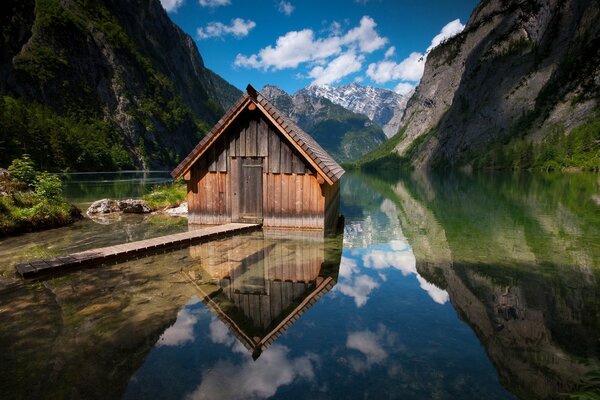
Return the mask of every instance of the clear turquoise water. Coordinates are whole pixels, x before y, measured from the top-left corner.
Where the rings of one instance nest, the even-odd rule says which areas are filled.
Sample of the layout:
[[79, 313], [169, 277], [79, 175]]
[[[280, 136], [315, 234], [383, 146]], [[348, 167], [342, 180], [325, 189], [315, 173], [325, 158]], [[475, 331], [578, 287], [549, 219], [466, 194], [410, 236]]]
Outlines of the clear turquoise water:
[[[321, 240], [301, 235], [249, 234], [120, 264], [79, 271], [42, 282], [23, 283], [11, 277], [9, 264], [34, 254], [32, 245], [51, 248], [54, 253], [187, 229], [180, 220], [141, 217], [99, 224], [88, 220], [71, 227], [0, 241], [0, 256], [6, 260], [0, 284], [0, 392], [7, 398], [256, 399], [269, 398], [330, 399], [399, 398], [403, 399], [560, 398], [562, 394], [598, 389], [584, 385], [600, 371], [600, 182], [597, 174], [552, 175], [460, 174], [441, 176], [416, 175], [385, 179], [349, 174], [343, 178], [341, 211], [345, 218], [344, 236]], [[124, 180], [128, 183], [91, 181], [68, 188], [72, 201], [84, 203], [99, 197], [136, 197], [148, 187], [142, 180]], [[281, 335], [258, 352], [252, 346], [273, 331]], [[297, 316], [282, 330], [277, 326], [289, 316]], [[323, 281], [334, 285], [321, 291]], [[102, 187], [111, 187], [105, 196]]]

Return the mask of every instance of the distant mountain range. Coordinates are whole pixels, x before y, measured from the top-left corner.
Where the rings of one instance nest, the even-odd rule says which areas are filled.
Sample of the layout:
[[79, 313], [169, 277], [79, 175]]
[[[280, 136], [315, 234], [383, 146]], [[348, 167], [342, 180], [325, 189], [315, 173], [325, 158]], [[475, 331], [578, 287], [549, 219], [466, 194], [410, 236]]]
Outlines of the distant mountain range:
[[313, 136], [317, 142], [339, 162], [355, 160], [377, 147], [387, 139], [382, 129], [365, 115], [351, 111], [321, 96], [312, 95], [310, 91], [306, 90], [299, 91], [292, 96], [276, 86], [266, 85], [260, 92], [267, 98], [280, 110], [288, 116], [305, 131]]
[[299, 92], [315, 97], [322, 97], [351, 111], [367, 115], [369, 119], [381, 127], [388, 138], [394, 136], [398, 131], [402, 117], [408, 101], [412, 93], [405, 95], [401, 95], [390, 90], [368, 86], [363, 86], [356, 83], [340, 86], [320, 85], [312, 85]]

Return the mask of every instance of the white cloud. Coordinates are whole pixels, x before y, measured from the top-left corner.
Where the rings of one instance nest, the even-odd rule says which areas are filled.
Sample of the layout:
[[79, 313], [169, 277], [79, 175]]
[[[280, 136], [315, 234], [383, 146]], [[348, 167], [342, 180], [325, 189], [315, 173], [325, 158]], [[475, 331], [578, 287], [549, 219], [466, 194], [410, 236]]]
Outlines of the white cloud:
[[249, 355], [244, 356], [244, 360], [239, 366], [225, 361], [219, 361], [214, 366], [203, 373], [201, 382], [195, 391], [187, 395], [186, 399], [210, 399], [225, 398], [234, 400], [239, 399], [259, 399], [273, 397], [281, 386], [288, 385], [300, 379], [308, 381], [314, 380], [315, 374], [314, 368], [318, 361], [317, 355], [309, 354], [295, 358], [288, 358], [289, 348], [275, 343], [267, 351], [263, 352], [258, 360], [253, 361]]
[[210, 22], [205, 28], [201, 27], [197, 29], [197, 34], [200, 39], [205, 39], [215, 37], [222, 37], [227, 35], [231, 35], [237, 38], [241, 38], [247, 36], [252, 29], [257, 25], [253, 20], [245, 20], [240, 18], [236, 18], [231, 21], [230, 25], [226, 25], [220, 22]]
[[413, 52], [405, 59], [401, 63], [396, 63], [392, 61], [382, 61], [370, 64], [367, 70], [367, 75], [374, 81], [378, 83], [385, 83], [394, 80], [405, 80], [417, 82], [422, 76], [424, 70], [425, 58], [423, 54], [417, 52]]
[[404, 82], [400, 82], [395, 86], [394, 91], [399, 94], [402, 95], [407, 95], [412, 92], [415, 88], [416, 87], [412, 84]]
[[[414, 52], [399, 63], [388, 60], [391, 55], [387, 53], [393, 48], [388, 49], [385, 54], [384, 60], [369, 64], [367, 71], [367, 76], [377, 83], [386, 83], [392, 81], [405, 81], [416, 82], [420, 81], [424, 71], [425, 61], [430, 50], [444, 41], [462, 32], [465, 27], [458, 18], [445, 25], [441, 30], [432, 40], [430, 45], [424, 53]], [[407, 85], [397, 85], [398, 92], [409, 90]]]
[[435, 47], [444, 41], [460, 33], [464, 30], [465, 26], [461, 23], [459, 19], [457, 19], [450, 22], [443, 27], [440, 33], [433, 38], [430, 46], [428, 47], [427, 52], [428, 52]]
[[156, 344], [157, 347], [166, 346], [180, 346], [188, 342], [193, 341], [194, 337], [193, 332], [193, 328], [197, 321], [197, 318], [189, 312], [186, 307], [178, 312], [176, 322], [163, 333]]
[[385, 53], [384, 58], [387, 59], [394, 55], [396, 50], [394, 46], [392, 46], [387, 49]]
[[280, 12], [286, 15], [286, 16], [290, 16], [293, 12], [295, 8], [290, 2], [282, 0], [279, 4], [278, 7], [279, 12]]
[[371, 17], [363, 16], [358, 25], [342, 34], [340, 24], [334, 21], [325, 36], [317, 37], [312, 29], [305, 29], [298, 31], [291, 31], [276, 39], [276, 43], [261, 49], [256, 54], [248, 55], [238, 54], [234, 62], [234, 66], [267, 70], [279, 70], [289, 68], [296, 68], [302, 64], [307, 64], [312, 67], [307, 76], [314, 79], [312, 83], [334, 83], [351, 74], [361, 70], [365, 55], [381, 48], [388, 42], [387, 38], [381, 37], [375, 30], [377, 25]]
[[370, 53], [383, 47], [387, 42], [387, 38], [380, 37], [374, 29], [377, 25], [371, 17], [367, 16], [362, 16], [359, 26], [352, 29], [341, 39], [344, 44], [352, 44], [357, 43], [361, 51], [366, 53]]
[[363, 56], [357, 56], [352, 50], [339, 56], [328, 63], [326, 67], [318, 66], [314, 67], [309, 73], [309, 77], [314, 78], [313, 84], [329, 84], [337, 82], [346, 76], [359, 71], [362, 67]]
[[231, 2], [231, 0], [199, 0], [199, 2], [200, 6], [205, 7], [216, 7], [229, 5]]
[[185, 0], [160, 0], [163, 7], [167, 12], [176, 12], [178, 8], [182, 6]]

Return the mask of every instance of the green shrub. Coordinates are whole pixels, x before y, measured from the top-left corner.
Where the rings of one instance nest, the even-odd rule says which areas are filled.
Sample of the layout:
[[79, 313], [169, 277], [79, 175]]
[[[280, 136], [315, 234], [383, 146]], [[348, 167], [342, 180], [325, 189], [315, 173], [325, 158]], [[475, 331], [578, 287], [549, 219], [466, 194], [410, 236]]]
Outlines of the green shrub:
[[24, 154], [21, 158], [14, 159], [8, 169], [13, 179], [30, 187], [33, 187], [35, 183], [37, 173], [35, 169], [33, 161], [30, 158], [28, 154]]
[[37, 175], [35, 185], [35, 194], [41, 198], [49, 201], [54, 202], [58, 201], [62, 199], [62, 189], [63, 189], [61, 180], [56, 176], [50, 174], [46, 172], [43, 172]]

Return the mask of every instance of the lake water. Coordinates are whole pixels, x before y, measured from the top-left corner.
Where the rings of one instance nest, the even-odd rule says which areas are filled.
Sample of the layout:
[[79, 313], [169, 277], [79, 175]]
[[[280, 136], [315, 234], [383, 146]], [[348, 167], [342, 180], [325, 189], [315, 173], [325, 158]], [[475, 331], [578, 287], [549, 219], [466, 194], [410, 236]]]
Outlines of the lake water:
[[[273, 398], [294, 399], [457, 399], [561, 398], [563, 393], [599, 392], [590, 382], [600, 377], [600, 176], [593, 174], [467, 174], [441, 176], [414, 175], [385, 179], [348, 174], [342, 180], [341, 211], [345, 218], [344, 234], [323, 239], [311, 234], [251, 233], [127, 262], [78, 271], [44, 281], [24, 283], [14, 277], [13, 266], [19, 261], [188, 230], [185, 219], [161, 216], [131, 216], [94, 221], [87, 219], [68, 227], [0, 240], [0, 398], [253, 399]], [[167, 173], [67, 177], [67, 192], [70, 200], [84, 207], [97, 198], [138, 197], [152, 185], [168, 179]]]

